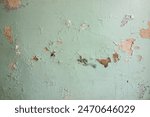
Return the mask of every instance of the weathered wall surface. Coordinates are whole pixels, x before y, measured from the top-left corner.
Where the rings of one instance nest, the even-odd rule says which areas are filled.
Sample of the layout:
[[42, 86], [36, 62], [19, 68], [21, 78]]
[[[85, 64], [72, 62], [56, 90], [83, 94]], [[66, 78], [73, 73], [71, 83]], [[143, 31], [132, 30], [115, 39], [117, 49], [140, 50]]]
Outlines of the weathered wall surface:
[[150, 0], [66, 0], [1, 0], [0, 5], [0, 99], [150, 99], [150, 36]]

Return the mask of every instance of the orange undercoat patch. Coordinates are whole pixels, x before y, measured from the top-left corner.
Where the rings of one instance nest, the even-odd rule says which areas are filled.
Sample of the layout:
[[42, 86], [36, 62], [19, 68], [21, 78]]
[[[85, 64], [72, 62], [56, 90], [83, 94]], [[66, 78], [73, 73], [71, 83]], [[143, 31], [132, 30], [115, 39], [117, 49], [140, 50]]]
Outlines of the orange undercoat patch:
[[112, 60], [108, 57], [109, 58], [104, 59], [106, 58], [102, 59], [96, 59], [99, 63], [103, 65], [105, 68], [109, 66], [108, 65], [111, 61]]
[[113, 59], [115, 63], [119, 61], [120, 60], [119, 55], [116, 51], [113, 55]]
[[128, 55], [132, 55], [133, 52], [132, 47], [134, 43], [135, 39], [131, 38], [127, 39], [123, 41], [119, 44], [119, 48], [123, 51], [127, 53]]
[[141, 37], [146, 39], [150, 39], [150, 22], [149, 20], [148, 25], [149, 27], [146, 29], [141, 29], [140, 31], [140, 35]]
[[10, 44], [14, 43], [13, 42], [13, 39], [12, 30], [10, 26], [5, 26], [3, 32], [4, 35]]
[[21, 4], [21, 0], [4, 0], [4, 5], [5, 3], [6, 8], [11, 9], [15, 9], [19, 8]]

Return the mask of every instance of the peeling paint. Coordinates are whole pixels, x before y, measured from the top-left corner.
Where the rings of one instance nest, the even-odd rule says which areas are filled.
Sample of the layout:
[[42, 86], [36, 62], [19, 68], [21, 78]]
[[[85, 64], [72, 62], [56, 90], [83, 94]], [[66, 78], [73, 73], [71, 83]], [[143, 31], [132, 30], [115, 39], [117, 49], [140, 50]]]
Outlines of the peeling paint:
[[19, 49], [19, 45], [16, 45], [15, 48], [16, 55], [20, 55], [21, 53]]
[[17, 63], [13, 62], [9, 64], [9, 69], [14, 70], [17, 68], [16, 65], [16, 64]]
[[88, 60], [80, 55], [79, 54], [79, 59], [77, 59], [78, 62], [84, 66], [91, 66], [92, 68], [96, 68], [96, 64], [91, 63], [90, 64]]
[[119, 55], [116, 51], [113, 55], [113, 60], [115, 63], [119, 61], [120, 60]]
[[146, 92], [149, 91], [150, 91], [150, 86], [142, 83], [140, 83], [138, 84], [139, 94], [139, 99], [143, 99]]
[[134, 46], [135, 51], [136, 50], [140, 50], [140, 46]]
[[109, 66], [108, 65], [111, 61], [111, 59], [109, 57], [105, 59], [96, 59], [99, 63], [103, 65], [105, 68]]
[[134, 16], [132, 15], [125, 15], [122, 21], [121, 22], [121, 26], [120, 24], [121, 27], [125, 26], [128, 22], [134, 19]]
[[[0, 99], [26, 99], [149, 99], [150, 95], [149, 80], [149, 42], [143, 41], [145, 38], [150, 39], [150, 20], [148, 24], [149, 28], [144, 28], [142, 27], [147, 20], [150, 6], [148, 3], [145, 7], [144, 4], [147, 0], [141, 4], [145, 9], [144, 12], [140, 7], [136, 7], [136, 0], [128, 0], [125, 2], [117, 2], [123, 9], [119, 10], [115, 9], [116, 5], [114, 1], [96, 0], [39, 0], [1, 0], [0, 15], [1, 18], [0, 23], [1, 30], [0, 45], [0, 94]], [[144, 39], [139, 41], [139, 37]], [[75, 55], [79, 52], [83, 54]], [[127, 13], [135, 13], [133, 14], [125, 14]], [[144, 82], [140, 83], [142, 79]], [[140, 82], [139, 86], [136, 85]], [[101, 93], [97, 93], [98, 90]]]
[[4, 5], [5, 3], [6, 8], [11, 9], [16, 9], [20, 7], [21, 5], [21, 0], [4, 0]]
[[148, 23], [148, 27], [149, 28], [145, 29], [144, 28], [140, 30], [140, 36], [145, 39], [150, 39], [150, 20]]
[[37, 61], [40, 59], [36, 56], [34, 56], [33, 55], [32, 60]]
[[143, 57], [141, 55], [137, 55], [137, 59], [140, 63], [142, 61]]
[[68, 18], [65, 22], [65, 24], [68, 28], [72, 26], [72, 21], [69, 19]]
[[44, 49], [45, 51], [49, 51], [49, 50], [46, 46]]
[[83, 58], [80, 54], [79, 59], [77, 59], [78, 62], [85, 66], [89, 65], [88, 64], [88, 60], [85, 58]]
[[54, 49], [51, 53], [50, 51], [50, 57], [55, 57], [56, 55], [56, 51]]
[[82, 23], [80, 26], [80, 30], [85, 30], [89, 28], [90, 26], [90, 25], [86, 23]]
[[13, 42], [13, 39], [12, 28], [9, 26], [5, 26], [3, 32], [4, 35], [10, 44], [14, 43]]
[[133, 52], [132, 46], [133, 46], [135, 39], [131, 38], [124, 40], [119, 44], [119, 48], [123, 51], [127, 53], [127, 54], [131, 56]]

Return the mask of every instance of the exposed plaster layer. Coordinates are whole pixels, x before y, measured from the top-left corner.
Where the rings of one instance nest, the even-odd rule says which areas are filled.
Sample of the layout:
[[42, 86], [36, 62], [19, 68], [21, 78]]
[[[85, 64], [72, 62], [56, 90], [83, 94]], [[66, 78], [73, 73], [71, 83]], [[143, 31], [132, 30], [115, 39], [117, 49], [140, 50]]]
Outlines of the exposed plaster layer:
[[103, 65], [105, 68], [109, 66], [108, 65], [111, 61], [112, 60], [108, 57], [109, 58], [104, 59], [106, 58], [100, 59], [96, 59], [99, 63]]
[[20, 7], [21, 5], [21, 0], [4, 0], [4, 5], [5, 3], [6, 8], [11, 9], [16, 9]]
[[150, 39], [150, 20], [148, 23], [148, 28], [146, 29], [142, 28], [140, 31], [140, 36], [145, 39]]
[[3, 30], [3, 33], [6, 38], [11, 45], [13, 43], [13, 39], [12, 28], [9, 26], [5, 26]]
[[123, 51], [127, 53], [128, 55], [132, 55], [133, 52], [132, 47], [134, 43], [135, 39], [131, 38], [124, 40], [119, 44], [119, 48]]

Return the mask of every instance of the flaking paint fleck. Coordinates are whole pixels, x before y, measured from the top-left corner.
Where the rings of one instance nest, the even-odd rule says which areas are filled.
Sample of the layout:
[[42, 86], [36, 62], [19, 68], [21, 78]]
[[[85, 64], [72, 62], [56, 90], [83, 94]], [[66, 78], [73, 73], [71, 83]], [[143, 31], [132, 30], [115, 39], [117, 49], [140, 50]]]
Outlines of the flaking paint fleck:
[[56, 55], [56, 51], [54, 49], [51, 53], [50, 51], [50, 57], [55, 57]]
[[120, 27], [121, 25], [121, 27], [125, 26], [128, 22], [134, 19], [134, 16], [132, 15], [125, 15], [122, 20], [121, 23]]
[[34, 56], [33, 55], [32, 60], [37, 61], [40, 59], [36, 56]]
[[137, 59], [140, 63], [142, 61], [143, 57], [141, 55], [137, 55]]
[[82, 23], [80, 26], [80, 30], [85, 30], [89, 28], [90, 26], [90, 25], [86, 23]]
[[15, 70], [17, 68], [16, 65], [16, 64], [17, 63], [14, 62], [10, 63], [8, 67], [10, 68], [8, 69]]
[[113, 60], [115, 63], [119, 61], [120, 60], [119, 55], [116, 51], [114, 54], [113, 52]]
[[19, 45], [16, 45], [15, 48], [16, 55], [20, 55], [21, 53], [19, 47]]
[[5, 26], [3, 32], [4, 35], [10, 44], [14, 43], [13, 42], [13, 39], [12, 28], [9, 26]]
[[45, 51], [49, 51], [49, 50], [46, 46], [44, 49]]

